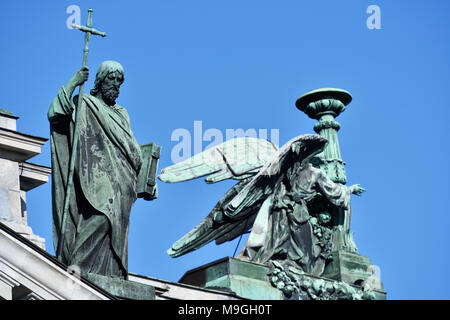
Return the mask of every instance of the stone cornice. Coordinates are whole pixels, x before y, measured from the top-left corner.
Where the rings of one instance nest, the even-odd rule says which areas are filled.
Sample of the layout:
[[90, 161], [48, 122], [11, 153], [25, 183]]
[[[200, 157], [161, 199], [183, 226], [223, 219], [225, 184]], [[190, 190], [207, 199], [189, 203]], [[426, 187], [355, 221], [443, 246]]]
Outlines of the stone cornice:
[[46, 166], [39, 165], [32, 163], [28, 162], [19, 163], [20, 181], [20, 188], [24, 191], [28, 191], [48, 182], [48, 177], [51, 173], [51, 168]]
[[3, 128], [0, 128], [0, 157], [3, 158], [14, 161], [22, 162], [27, 160], [41, 152], [41, 148], [45, 143], [49, 139], [43, 138], [21, 133], [16, 131]]

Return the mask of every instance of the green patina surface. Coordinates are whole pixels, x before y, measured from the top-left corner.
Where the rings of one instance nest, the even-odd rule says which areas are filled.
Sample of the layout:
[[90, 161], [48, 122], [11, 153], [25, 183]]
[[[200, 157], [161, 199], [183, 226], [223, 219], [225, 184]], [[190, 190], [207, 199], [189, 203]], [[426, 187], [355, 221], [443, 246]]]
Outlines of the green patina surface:
[[0, 108], [0, 114], [7, 115], [7, 116], [11, 116], [14, 114], [10, 111], [2, 108]]
[[[129, 222], [131, 207], [138, 197], [150, 200], [157, 198], [157, 188], [155, 180], [160, 147], [152, 143], [141, 146], [137, 143], [132, 131], [129, 117], [125, 108], [116, 103], [124, 77], [124, 70], [121, 64], [115, 61], [105, 61], [99, 66], [93, 87], [89, 94], [83, 94], [83, 87], [89, 76], [89, 70], [86, 65], [90, 35], [107, 36], [103, 33], [92, 28], [92, 10], [89, 9], [86, 26], [73, 26], [85, 33], [85, 44], [83, 52], [83, 65], [58, 92], [48, 111], [48, 119], [50, 123], [52, 164], [53, 239], [58, 259], [67, 265], [79, 267], [82, 274], [96, 274], [126, 280], [128, 269], [128, 240]], [[72, 97], [76, 87], [79, 87], [79, 96]]]
[[[206, 176], [206, 183], [213, 183], [227, 179], [233, 179], [238, 181], [195, 228], [173, 244], [167, 253], [176, 257], [197, 249], [213, 240], [220, 244], [250, 232], [248, 239], [237, 259], [228, 258], [185, 275], [185, 283], [231, 291], [242, 297], [254, 299], [364, 299], [383, 298], [382, 285], [374, 281], [369, 258], [359, 256], [350, 229], [350, 194], [361, 195], [365, 190], [358, 185], [346, 186], [347, 179], [338, 139], [338, 131], [342, 126], [335, 120], [352, 100], [349, 92], [335, 88], [321, 88], [302, 95], [296, 102], [297, 108], [318, 122], [313, 126], [316, 133], [296, 136], [280, 148], [263, 139], [249, 138], [236, 138], [204, 151], [191, 158], [162, 170], [159, 178], [166, 182], [179, 182]], [[87, 26], [73, 26], [85, 32], [85, 45], [82, 68], [59, 91], [48, 112], [51, 130], [54, 243], [60, 260], [69, 265], [79, 265], [82, 274], [117, 296], [149, 299], [154, 293], [149, 289], [126, 281], [128, 269], [128, 232], [131, 207], [139, 196], [149, 201], [159, 196], [155, 179], [161, 147], [153, 143], [140, 146], [134, 138], [126, 109], [116, 103], [120, 87], [125, 80], [123, 67], [116, 61], [106, 61], [100, 65], [91, 94], [83, 94], [83, 87], [90, 72], [86, 65], [90, 35], [107, 35], [92, 28], [92, 10], [89, 10]], [[79, 97], [71, 98], [76, 87], [80, 87]], [[8, 114], [6, 110], [0, 109], [0, 113]]]
[[368, 299], [373, 300], [386, 300], [386, 294], [381, 287], [373, 287], [358, 285], [352, 285], [342, 280], [319, 277], [295, 271], [286, 270], [281, 265], [276, 263], [271, 266], [257, 264], [229, 257], [211, 263], [207, 265], [188, 272], [178, 282], [207, 288], [232, 292], [242, 298], [258, 300], [352, 300]]
[[[176, 257], [197, 249], [214, 239], [217, 244], [232, 240], [250, 230], [249, 238], [238, 256], [240, 260], [261, 264], [265, 266], [259, 275], [255, 266], [248, 267], [231, 262], [219, 264], [205, 269], [203, 286], [210, 285], [246, 292], [247, 296], [253, 296], [253, 288], [258, 286], [255, 281], [268, 282], [265, 268], [269, 267], [272, 276], [269, 282], [286, 296], [292, 296], [296, 291], [298, 298], [316, 298], [345, 299], [350, 296], [354, 299], [372, 299], [373, 295], [360, 288], [383, 290], [382, 286], [374, 281], [369, 258], [358, 255], [350, 228], [350, 194], [361, 195], [365, 190], [358, 185], [346, 186], [347, 180], [337, 133], [341, 126], [335, 119], [353, 99], [347, 91], [333, 88], [323, 88], [308, 92], [297, 100], [296, 106], [310, 117], [319, 121], [313, 126], [318, 135], [302, 135], [292, 139], [280, 148], [272, 149], [261, 158], [256, 151], [268, 142], [261, 139], [247, 140], [241, 138], [230, 140], [173, 166], [163, 169], [159, 178], [166, 182], [178, 182], [207, 176], [205, 180], [210, 183], [229, 178], [239, 181], [222, 198], [207, 216], [192, 230], [172, 245], [168, 252], [171, 256]], [[313, 292], [308, 287], [308, 277], [322, 277], [328, 281], [334, 280], [335, 291], [328, 288], [327, 295], [321, 294], [322, 282], [312, 281]], [[242, 159], [235, 154], [245, 154]], [[352, 290], [353, 285], [362, 287]], [[368, 280], [372, 281], [368, 288]]]
[[154, 287], [135, 282], [125, 280], [97, 274], [86, 273], [85, 278], [106, 291], [111, 294], [117, 297], [122, 299], [137, 300], [155, 300], [155, 292]]
[[212, 263], [204, 267], [197, 268], [194, 271], [188, 272], [181, 278], [179, 282], [212, 289], [221, 290], [228, 292], [232, 292], [241, 297], [249, 299], [262, 300], [276, 300], [283, 299], [282, 292], [275, 288], [269, 283], [267, 274], [269, 269], [265, 266], [256, 264], [228, 257]]

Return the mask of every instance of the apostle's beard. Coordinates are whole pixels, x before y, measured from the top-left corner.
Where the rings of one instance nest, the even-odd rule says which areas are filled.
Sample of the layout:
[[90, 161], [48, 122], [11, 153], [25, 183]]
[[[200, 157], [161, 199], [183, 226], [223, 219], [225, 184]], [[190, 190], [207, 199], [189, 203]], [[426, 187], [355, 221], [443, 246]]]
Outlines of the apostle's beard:
[[120, 89], [113, 86], [105, 88], [104, 86], [101, 86], [101, 91], [104, 102], [110, 106], [111, 106], [115, 105], [115, 101], [119, 95]]

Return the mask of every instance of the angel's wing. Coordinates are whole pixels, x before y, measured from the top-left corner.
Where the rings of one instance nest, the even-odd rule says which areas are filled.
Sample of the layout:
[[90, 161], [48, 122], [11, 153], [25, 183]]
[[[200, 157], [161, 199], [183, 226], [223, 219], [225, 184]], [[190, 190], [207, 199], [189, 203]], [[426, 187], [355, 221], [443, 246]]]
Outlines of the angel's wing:
[[192, 157], [174, 165], [164, 168], [158, 178], [165, 182], [179, 182], [193, 179], [204, 176], [207, 183], [213, 183], [230, 178], [240, 180], [247, 178], [256, 174], [260, 168], [264, 166], [271, 161], [279, 149], [268, 140], [248, 137], [241, 137], [228, 140], [223, 143], [208, 149]]
[[176, 257], [197, 249], [211, 241], [216, 240], [216, 244], [220, 244], [224, 242], [229, 241], [246, 232], [252, 227], [258, 213], [264, 201], [276, 191], [285, 177], [288, 168], [292, 165], [293, 161], [306, 161], [312, 155], [317, 153], [322, 150], [327, 140], [317, 135], [302, 135], [291, 140], [280, 149], [264, 167], [260, 168], [258, 172], [255, 176], [244, 179], [231, 188], [208, 215], [193, 229], [179, 240], [174, 243], [168, 251], [169, 255]]
[[311, 157], [322, 151], [328, 141], [327, 139], [319, 135], [311, 134], [305, 134], [296, 137], [287, 142], [277, 153], [269, 163], [262, 168], [258, 172], [223, 209], [226, 215], [232, 216], [240, 211], [241, 207], [246, 205], [248, 194], [252, 194], [256, 192], [265, 184], [266, 188], [273, 189], [274, 184], [278, 184], [284, 176], [284, 174], [292, 164], [294, 162], [308, 162]]
[[[227, 234], [231, 230], [238, 230], [237, 234], [235, 237], [247, 231], [253, 224], [252, 218], [247, 220], [242, 219], [231, 221], [222, 215], [222, 207], [227, 205], [230, 200], [233, 199], [248, 182], [247, 180], [242, 180], [232, 187], [222, 198], [205, 218], [192, 230], [174, 243], [167, 253], [173, 257], [176, 257], [197, 249], [214, 240], [219, 239]], [[248, 214], [249, 218], [251, 218], [251, 214]]]
[[252, 189], [254, 192], [246, 197], [245, 203], [235, 210], [229, 215], [224, 213], [223, 210], [241, 191], [249, 182], [251, 178], [240, 181], [230, 189], [207, 216], [192, 230], [174, 243], [167, 253], [173, 257], [176, 257], [197, 249], [215, 239], [217, 245], [232, 240], [245, 233], [252, 227], [261, 206], [264, 201], [272, 192], [272, 188], [267, 185], [262, 181], [257, 181]]

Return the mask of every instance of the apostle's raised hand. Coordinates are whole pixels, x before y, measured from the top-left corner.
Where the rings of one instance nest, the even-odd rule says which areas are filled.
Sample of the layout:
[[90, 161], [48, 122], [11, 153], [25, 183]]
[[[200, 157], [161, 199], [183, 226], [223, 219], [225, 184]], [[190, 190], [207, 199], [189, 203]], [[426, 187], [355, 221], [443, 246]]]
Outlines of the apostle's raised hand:
[[74, 74], [73, 78], [72, 78], [75, 85], [78, 86], [82, 84], [88, 80], [89, 74], [89, 69], [87, 66], [83, 66]]

